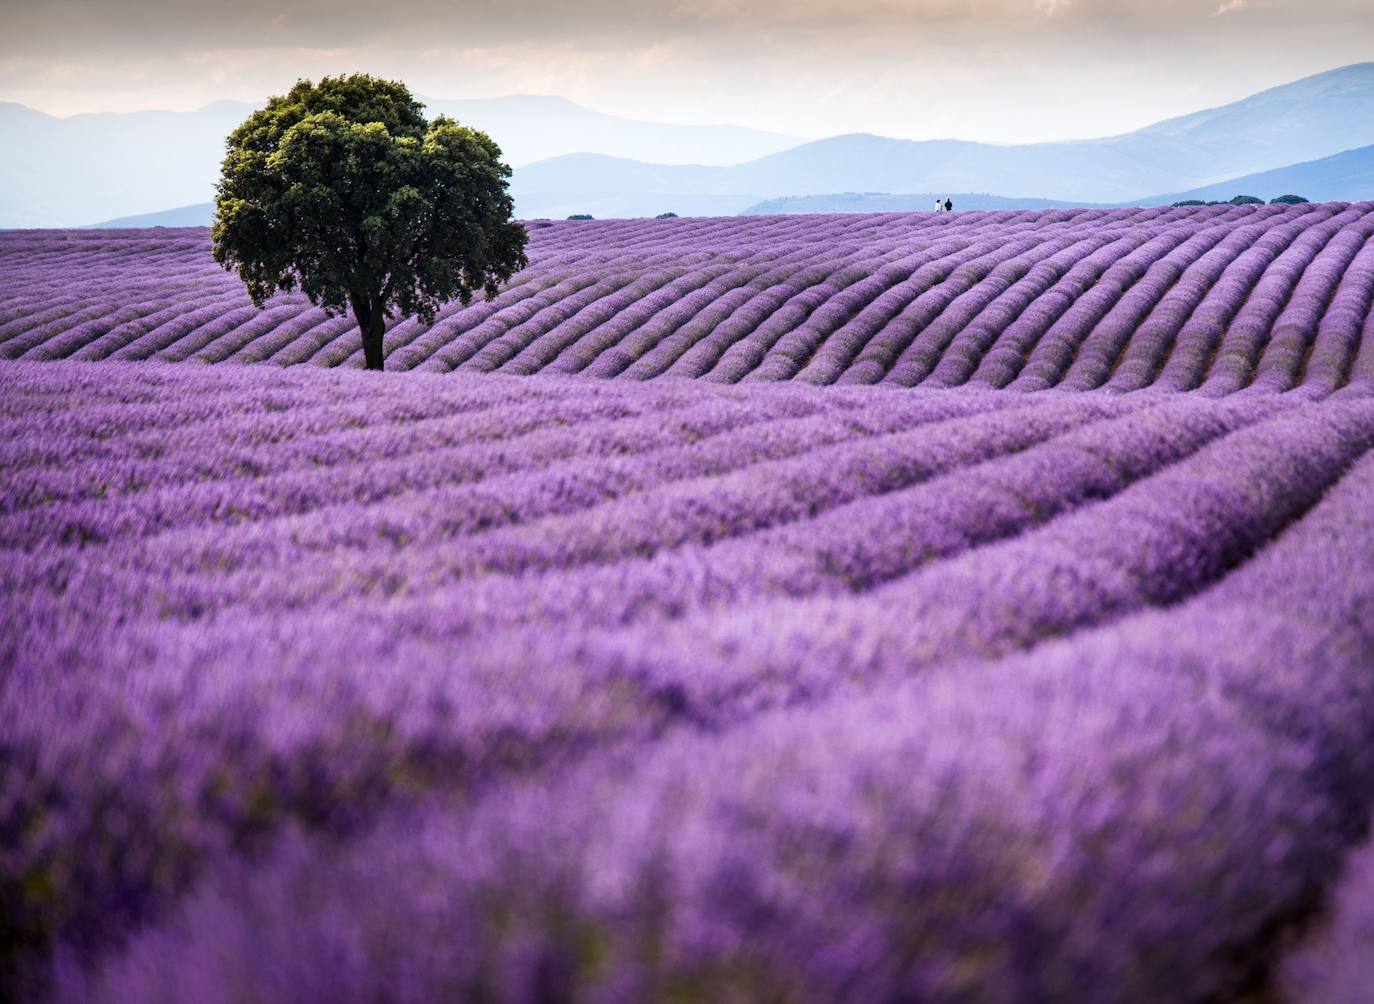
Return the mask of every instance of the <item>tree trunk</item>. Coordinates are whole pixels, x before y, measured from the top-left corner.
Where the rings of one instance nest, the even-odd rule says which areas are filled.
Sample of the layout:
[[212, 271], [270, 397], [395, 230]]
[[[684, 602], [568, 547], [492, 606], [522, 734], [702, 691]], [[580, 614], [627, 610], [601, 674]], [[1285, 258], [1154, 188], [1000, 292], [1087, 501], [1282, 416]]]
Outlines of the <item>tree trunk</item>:
[[350, 296], [355, 316], [361, 330], [366, 369], [380, 371], [384, 370], [383, 340], [386, 316], [380, 297], [370, 296]]
[[370, 324], [363, 334], [363, 343], [365, 359], [365, 365], [368, 370], [382, 371], [384, 367], [383, 340], [385, 329], [385, 314], [380, 310], [374, 310], [370, 319]]

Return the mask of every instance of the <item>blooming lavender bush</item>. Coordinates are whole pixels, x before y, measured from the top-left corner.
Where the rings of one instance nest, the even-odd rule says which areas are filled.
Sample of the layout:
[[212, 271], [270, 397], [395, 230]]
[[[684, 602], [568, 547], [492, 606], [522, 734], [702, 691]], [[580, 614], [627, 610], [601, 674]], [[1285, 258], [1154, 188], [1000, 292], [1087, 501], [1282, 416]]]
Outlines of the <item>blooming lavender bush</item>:
[[531, 230], [531, 265], [492, 301], [393, 326], [386, 345], [397, 373], [363, 374], [357, 335], [289, 296], [247, 313], [193, 231], [0, 234], [0, 960], [0, 997], [58, 1002], [533, 1001], [1226, 1001], [1261, 995], [1344, 1002], [1368, 975], [1368, 828], [1374, 791], [1374, 204], [552, 223]]

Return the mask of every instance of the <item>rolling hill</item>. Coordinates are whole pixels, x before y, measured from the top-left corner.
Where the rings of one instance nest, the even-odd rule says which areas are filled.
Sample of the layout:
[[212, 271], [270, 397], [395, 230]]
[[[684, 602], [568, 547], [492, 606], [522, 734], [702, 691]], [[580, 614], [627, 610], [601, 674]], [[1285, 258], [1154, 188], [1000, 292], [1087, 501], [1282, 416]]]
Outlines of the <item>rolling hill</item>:
[[[492, 301], [445, 305], [432, 325], [397, 318], [386, 335], [389, 369], [518, 374], [543, 373], [624, 378], [691, 377], [716, 382], [880, 383], [894, 385], [1136, 390], [1146, 388], [1227, 393], [1253, 384], [1337, 388], [1373, 365], [1358, 327], [1370, 309], [1373, 202], [1357, 204], [1014, 211], [529, 223], [531, 263]], [[261, 312], [251, 305], [238, 279], [212, 262], [205, 230], [20, 232], [0, 236], [0, 276], [8, 295], [0, 322], [0, 359], [141, 359], [357, 366], [361, 343], [352, 317], [329, 317], [298, 293], [277, 296]]]

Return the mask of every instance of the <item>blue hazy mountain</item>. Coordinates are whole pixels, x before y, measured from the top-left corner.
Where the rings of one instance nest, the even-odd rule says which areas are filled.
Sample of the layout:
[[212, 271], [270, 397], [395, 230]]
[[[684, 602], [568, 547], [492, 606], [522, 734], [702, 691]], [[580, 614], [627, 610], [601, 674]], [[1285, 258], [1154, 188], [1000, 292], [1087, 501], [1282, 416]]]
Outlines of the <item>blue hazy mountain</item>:
[[234, 102], [218, 102], [192, 113], [153, 112], [78, 115], [60, 119], [11, 103], [0, 103], [0, 227], [53, 226], [77, 225], [111, 216], [161, 210], [167, 207], [202, 202], [211, 197], [223, 150], [224, 136], [250, 113], [250, 106]]
[[[1187, 193], [1220, 183], [1227, 192], [1243, 178], [1374, 144], [1374, 62], [1324, 72], [1226, 105], [1103, 139], [1005, 146], [954, 140], [914, 141], [859, 134], [831, 137], [727, 164], [706, 162], [711, 154], [724, 157], [733, 144], [787, 145], [792, 138], [727, 127], [672, 126], [606, 117], [561, 99], [521, 97], [459, 102], [430, 100], [431, 111], [447, 111], [492, 133], [515, 165], [527, 154], [571, 143], [599, 144], [593, 152], [570, 152], [518, 166], [511, 183], [519, 215], [526, 218], [587, 213], [598, 216], [711, 215], [740, 212], [766, 200], [860, 192], [912, 195], [983, 191], [1008, 199], [1084, 203], [1160, 201], [1159, 193]], [[210, 197], [224, 133], [247, 114], [249, 106], [225, 102], [194, 113], [147, 113], [54, 118], [18, 106], [0, 104], [0, 226], [71, 225], [201, 203]], [[686, 146], [693, 162], [676, 164], [620, 154], [640, 143], [669, 150]]]
[[1223, 182], [1185, 191], [1155, 196], [1140, 201], [1145, 205], [1165, 204], [1183, 200], [1224, 201], [1238, 195], [1251, 195], [1268, 200], [1286, 194], [1300, 195], [1314, 202], [1344, 201], [1351, 202], [1374, 200], [1374, 145], [1346, 151], [1332, 156], [1239, 177]]
[[[688, 196], [660, 193], [648, 197], [654, 206], [683, 215], [748, 215], [863, 212], [911, 212], [932, 210], [935, 198], [951, 197], [958, 210], [1050, 209], [1095, 205], [1087, 202], [999, 196], [977, 193], [847, 193], [774, 198], [741, 206], [742, 196]], [[1374, 201], [1374, 145], [1311, 161], [1249, 175], [1187, 191], [1155, 195], [1121, 203], [1128, 205], [1159, 205], [1189, 199], [1226, 201], [1237, 195], [1251, 195], [1267, 200], [1286, 194], [1298, 194], [1312, 201]], [[604, 218], [638, 214], [623, 211], [624, 207], [634, 205], [640, 196], [592, 198], [553, 194], [528, 202], [524, 216], [561, 218], [578, 211]], [[213, 205], [205, 203], [161, 212], [110, 220], [94, 226], [105, 228], [208, 226]]]
[[666, 196], [748, 197], [745, 207], [767, 199], [851, 192], [906, 194], [976, 191], [1011, 197], [1119, 204], [1151, 193], [1184, 191], [1374, 143], [1374, 63], [1363, 63], [1309, 77], [1221, 107], [1162, 122], [1131, 133], [1093, 140], [1003, 146], [954, 140], [911, 141], [861, 134], [830, 137], [734, 166], [662, 165], [587, 153], [568, 155], [528, 165], [516, 171], [511, 185], [519, 206], [556, 200], [559, 207], [613, 197], [623, 215], [648, 215], [661, 209]]
[[[59, 118], [12, 103], [0, 102], [0, 227], [74, 226], [101, 219], [160, 212], [168, 206], [198, 204], [210, 199], [223, 155], [225, 136], [253, 110], [253, 105], [225, 101], [191, 112], [100, 113]], [[481, 100], [423, 99], [430, 114], [445, 113], [492, 134], [513, 166], [587, 148], [652, 161], [694, 160], [711, 163], [738, 163], [796, 145], [802, 138], [727, 125], [682, 125], [646, 122], [602, 114], [562, 98], [521, 95]]]
[[117, 218], [90, 225], [80, 229], [139, 229], [159, 227], [207, 227], [211, 224], [213, 212], [213, 203], [207, 202], [150, 213]]
[[561, 97], [525, 95], [483, 99], [422, 99], [429, 115], [444, 113], [467, 125], [486, 131], [498, 142], [509, 164], [517, 166], [572, 152], [591, 151], [655, 163], [735, 164], [783, 150], [806, 142], [800, 137], [730, 125], [671, 124], [623, 118], [598, 112]]

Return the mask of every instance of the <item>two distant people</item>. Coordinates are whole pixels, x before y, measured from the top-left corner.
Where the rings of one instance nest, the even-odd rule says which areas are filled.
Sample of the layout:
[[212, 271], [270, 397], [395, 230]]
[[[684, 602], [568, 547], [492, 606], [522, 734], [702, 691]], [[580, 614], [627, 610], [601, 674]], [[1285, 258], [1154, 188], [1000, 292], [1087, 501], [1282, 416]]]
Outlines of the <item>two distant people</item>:
[[953, 204], [951, 199], [947, 197], [943, 202], [938, 197], [935, 201], [935, 212], [953, 212]]

